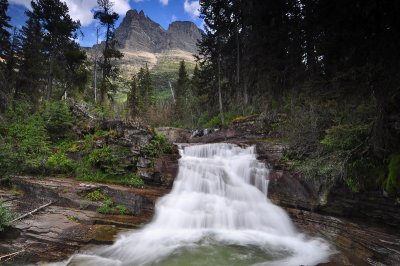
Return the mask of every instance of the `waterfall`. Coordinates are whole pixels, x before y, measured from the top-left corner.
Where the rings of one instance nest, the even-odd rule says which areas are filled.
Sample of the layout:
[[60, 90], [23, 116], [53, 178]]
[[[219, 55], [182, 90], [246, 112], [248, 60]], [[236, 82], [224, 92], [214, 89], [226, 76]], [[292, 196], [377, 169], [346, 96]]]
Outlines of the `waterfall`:
[[242, 148], [236, 145], [221, 143], [182, 147], [180, 151], [179, 172], [171, 192], [158, 201], [155, 208], [155, 216], [152, 222], [140, 230], [121, 235], [113, 245], [95, 250], [91, 253], [75, 255], [66, 262], [67, 265], [163, 265], [215, 265], [313, 265], [327, 261], [332, 252], [328, 244], [320, 239], [307, 237], [297, 232], [285, 211], [267, 200], [268, 168], [262, 163], [257, 161], [254, 147]]

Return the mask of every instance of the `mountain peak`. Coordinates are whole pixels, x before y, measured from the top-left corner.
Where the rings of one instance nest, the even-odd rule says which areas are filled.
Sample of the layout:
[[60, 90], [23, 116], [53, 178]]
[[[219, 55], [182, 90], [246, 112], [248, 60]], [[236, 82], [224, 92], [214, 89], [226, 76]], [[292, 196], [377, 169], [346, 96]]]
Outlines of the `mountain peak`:
[[197, 40], [201, 38], [201, 31], [193, 22], [187, 21], [176, 21], [170, 24], [167, 30], [163, 29], [160, 25], [146, 16], [143, 10], [139, 12], [135, 9], [128, 11], [125, 17], [118, 28], [116, 30], [115, 35], [121, 47], [125, 50], [143, 51], [156, 53], [159, 52], [177, 49], [194, 53], [197, 51], [196, 46]]

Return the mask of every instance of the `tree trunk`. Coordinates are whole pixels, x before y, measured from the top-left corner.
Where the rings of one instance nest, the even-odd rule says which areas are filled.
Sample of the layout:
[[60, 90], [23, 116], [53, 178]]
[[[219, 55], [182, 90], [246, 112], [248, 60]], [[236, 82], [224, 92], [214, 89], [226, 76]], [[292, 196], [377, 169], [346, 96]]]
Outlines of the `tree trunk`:
[[97, 67], [98, 47], [98, 41], [99, 29], [97, 26], [96, 31], [96, 42], [95, 51], [94, 68], [94, 102], [97, 103]]
[[49, 70], [48, 74], [47, 89], [47, 94], [46, 99], [49, 100], [51, 99], [53, 86], [54, 64], [54, 52], [51, 52], [50, 57]]
[[224, 119], [223, 108], [222, 101], [221, 84], [221, 65], [220, 67], [221, 61], [221, 57], [219, 54], [218, 63], [218, 87], [219, 103], [219, 107], [221, 119], [221, 123], [223, 127], [224, 125]]

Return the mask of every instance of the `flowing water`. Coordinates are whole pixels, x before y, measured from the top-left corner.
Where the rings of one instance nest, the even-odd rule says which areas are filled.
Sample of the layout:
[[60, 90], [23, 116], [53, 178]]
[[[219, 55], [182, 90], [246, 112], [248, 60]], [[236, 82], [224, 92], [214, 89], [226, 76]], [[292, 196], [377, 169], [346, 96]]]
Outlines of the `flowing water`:
[[332, 251], [327, 243], [320, 239], [311, 239], [297, 232], [286, 213], [267, 199], [268, 170], [264, 164], [257, 161], [254, 147], [242, 148], [232, 144], [208, 144], [184, 147], [180, 151], [179, 172], [171, 192], [157, 202], [153, 221], [141, 230], [121, 235], [113, 245], [96, 250], [91, 254], [74, 255], [65, 265], [135, 265], [183, 266], [192, 265], [234, 266], [245, 265], [313, 265], [327, 261]]

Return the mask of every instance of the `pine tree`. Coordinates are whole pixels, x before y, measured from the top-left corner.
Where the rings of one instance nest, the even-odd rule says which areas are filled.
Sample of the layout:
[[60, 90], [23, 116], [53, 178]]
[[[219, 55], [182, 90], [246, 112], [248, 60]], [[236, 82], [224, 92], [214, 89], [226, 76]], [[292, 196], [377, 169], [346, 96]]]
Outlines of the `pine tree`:
[[45, 68], [47, 61], [44, 53], [44, 49], [42, 25], [40, 24], [39, 20], [33, 17], [28, 17], [26, 24], [21, 30], [22, 40], [22, 59], [18, 79], [16, 84], [15, 97], [16, 99], [29, 98], [35, 107], [38, 107], [40, 97], [44, 94], [45, 79], [46, 75]]
[[153, 83], [148, 66], [146, 63], [145, 68], [141, 67], [137, 75], [138, 91], [139, 110], [143, 113], [147, 108], [151, 107], [154, 103], [154, 87]]
[[74, 45], [77, 35], [77, 31], [80, 27], [79, 21], [75, 21], [70, 17], [68, 7], [65, 2], [58, 0], [37, 0], [31, 2], [32, 10], [27, 12], [28, 17], [36, 19], [41, 25], [43, 33], [43, 41], [45, 52], [48, 62], [47, 66], [46, 99], [52, 98], [54, 79], [62, 78], [60, 76], [65, 68], [66, 54], [68, 52], [72, 49], [77, 49], [78, 52], [80, 47]]
[[188, 103], [189, 99], [188, 100], [189, 88], [190, 84], [188, 74], [186, 68], [185, 62], [182, 60], [180, 64], [178, 75], [178, 79], [175, 88], [176, 101], [175, 110], [175, 114], [177, 119], [184, 119], [189, 107]]
[[137, 77], [134, 74], [130, 83], [130, 91], [128, 92], [127, 99], [127, 103], [128, 115], [131, 119], [132, 118], [138, 115], [139, 110], [138, 91]]
[[0, 60], [0, 64], [2, 63], [1, 60], [5, 60], [4, 55], [5, 52], [8, 48], [10, 44], [10, 39], [11, 33], [10, 35], [9, 29], [11, 29], [11, 25], [9, 24], [10, 18], [7, 14], [8, 6], [8, 1], [6, 0], [0, 0]]
[[6, 65], [6, 54], [9, 49], [10, 45], [10, 32], [7, 30], [11, 28], [11, 25], [9, 24], [10, 18], [6, 13], [8, 9], [8, 0], [0, 0], [0, 113], [4, 111], [6, 105], [9, 97], [10, 92], [7, 80]]
[[117, 77], [119, 70], [116, 65], [112, 63], [112, 59], [119, 59], [123, 57], [123, 54], [116, 49], [117, 42], [114, 35], [115, 22], [119, 19], [119, 15], [112, 10], [113, 2], [109, 0], [98, 0], [99, 9], [94, 12], [94, 18], [99, 20], [102, 26], [106, 28], [106, 32], [105, 37], [103, 53], [103, 61], [99, 65], [102, 70], [102, 80], [100, 86], [100, 99], [101, 103], [104, 103], [106, 95], [110, 91], [114, 90], [111, 80], [115, 79]]

